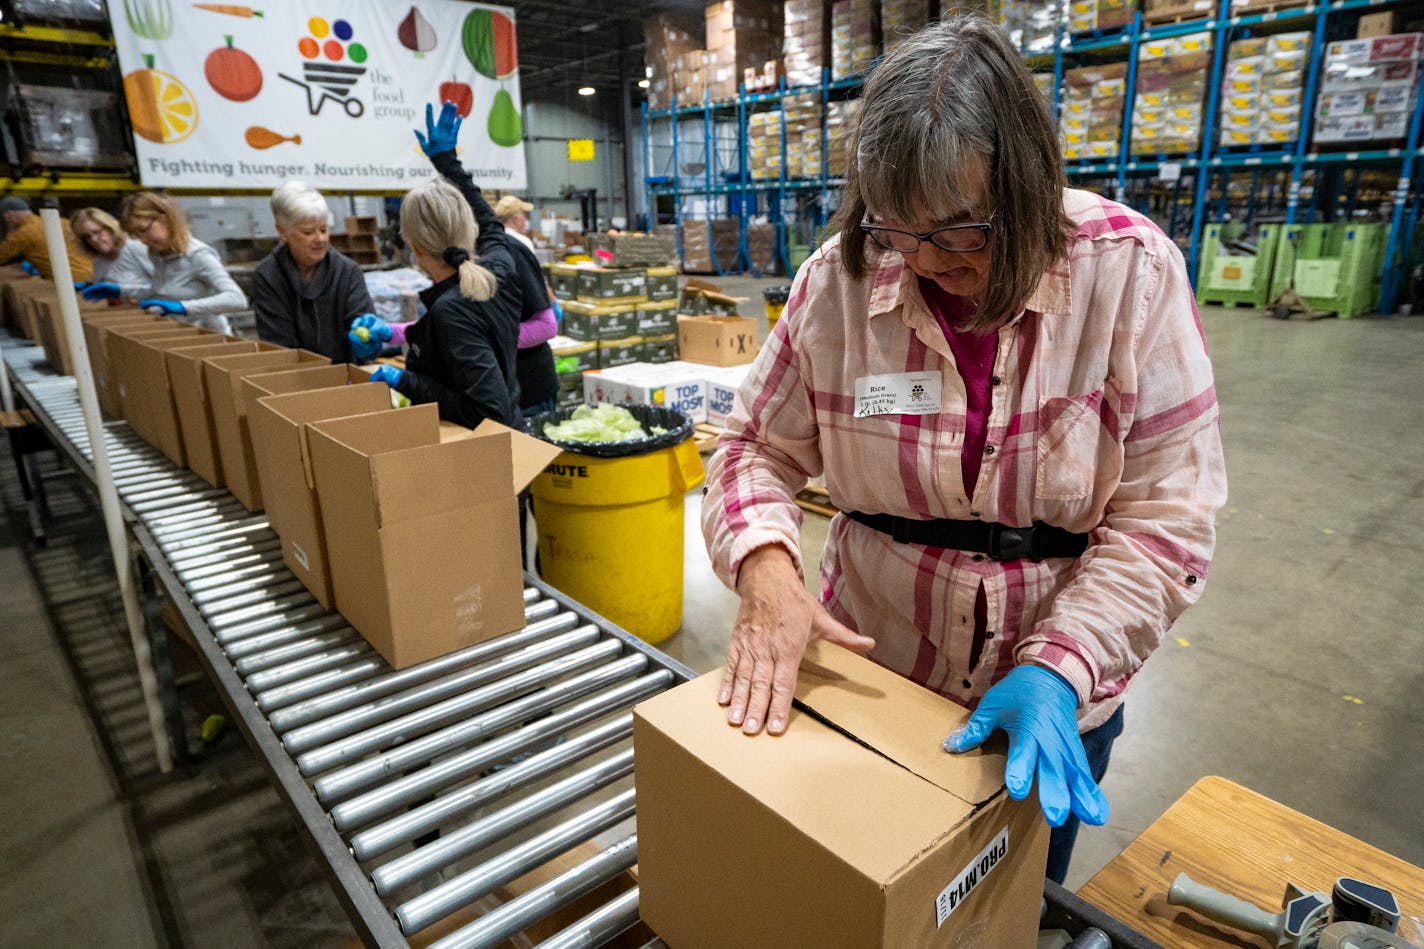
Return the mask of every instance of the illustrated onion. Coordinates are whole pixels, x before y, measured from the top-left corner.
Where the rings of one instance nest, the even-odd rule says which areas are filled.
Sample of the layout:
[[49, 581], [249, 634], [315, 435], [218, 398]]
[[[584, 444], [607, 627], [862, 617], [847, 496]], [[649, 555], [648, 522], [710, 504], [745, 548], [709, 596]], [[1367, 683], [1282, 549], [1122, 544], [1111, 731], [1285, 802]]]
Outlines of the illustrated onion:
[[432, 25], [416, 7], [412, 6], [409, 12], [399, 25], [397, 34], [399, 42], [405, 47], [418, 53], [428, 52], [438, 45], [438, 37]]

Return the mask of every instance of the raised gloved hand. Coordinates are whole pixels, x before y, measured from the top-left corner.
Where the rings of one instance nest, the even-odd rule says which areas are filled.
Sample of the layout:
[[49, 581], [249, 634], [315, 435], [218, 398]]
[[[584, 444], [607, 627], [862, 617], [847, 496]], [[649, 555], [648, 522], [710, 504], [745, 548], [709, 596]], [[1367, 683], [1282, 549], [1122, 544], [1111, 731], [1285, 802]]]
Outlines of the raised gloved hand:
[[389, 324], [373, 314], [365, 314], [353, 320], [348, 336], [355, 357], [361, 359], [375, 357], [392, 341], [393, 333]]
[[432, 104], [426, 103], [426, 134], [422, 135], [418, 129], [414, 132], [421, 148], [428, 157], [456, 149], [461, 121], [455, 103], [447, 101], [443, 104], [438, 121], [434, 120]]
[[1109, 802], [1092, 777], [1076, 722], [1077, 695], [1065, 679], [1044, 667], [1025, 665], [1016, 667], [989, 689], [966, 725], [945, 740], [945, 751], [960, 753], [976, 748], [998, 727], [1008, 734], [1010, 746], [1005, 772], [1007, 790], [1016, 801], [1025, 799], [1037, 774], [1040, 804], [1050, 826], [1063, 826], [1071, 809], [1085, 824], [1102, 825], [1109, 819]]
[[83, 288], [82, 295], [86, 300], [114, 299], [120, 296], [121, 290], [119, 285], [109, 282], [94, 282]]
[[394, 390], [403, 376], [403, 370], [388, 364], [378, 365], [369, 380], [373, 382], [384, 382]]
[[183, 315], [187, 313], [186, 308], [182, 302], [163, 299], [152, 298], [139, 301], [138, 306], [143, 309], [165, 315]]
[[40, 276], [40, 272], [36, 266], [27, 260], [21, 260], [20, 265], [21, 269], [27, 274], [31, 276]]

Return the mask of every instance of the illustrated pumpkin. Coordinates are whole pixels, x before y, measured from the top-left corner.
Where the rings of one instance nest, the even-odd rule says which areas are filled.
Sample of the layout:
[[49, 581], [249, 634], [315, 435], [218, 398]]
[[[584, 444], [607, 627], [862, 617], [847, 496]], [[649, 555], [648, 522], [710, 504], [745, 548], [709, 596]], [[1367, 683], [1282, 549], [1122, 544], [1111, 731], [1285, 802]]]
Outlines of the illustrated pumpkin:
[[161, 144], [172, 144], [188, 138], [196, 127], [198, 119], [197, 104], [192, 94], [182, 82], [170, 74], [153, 68], [155, 57], [151, 54], [144, 54], [146, 68], [134, 71], [123, 78], [123, 87], [134, 134], [149, 141]]
[[469, 85], [452, 80], [441, 84], [439, 88], [439, 101], [444, 102], [448, 101], [454, 103], [461, 118], [467, 117], [471, 112], [473, 105], [473, 91]]
[[517, 43], [514, 23], [504, 14], [491, 10], [481, 9], [470, 12], [463, 22], [462, 45], [467, 58], [479, 73], [491, 79], [507, 78], [518, 69]]
[[204, 69], [206, 78], [213, 90], [226, 99], [238, 102], [249, 101], [258, 95], [263, 86], [263, 77], [260, 67], [254, 58], [247, 53], [233, 47], [233, 37], [229, 35], [224, 37], [227, 46], [215, 49], [207, 56]]

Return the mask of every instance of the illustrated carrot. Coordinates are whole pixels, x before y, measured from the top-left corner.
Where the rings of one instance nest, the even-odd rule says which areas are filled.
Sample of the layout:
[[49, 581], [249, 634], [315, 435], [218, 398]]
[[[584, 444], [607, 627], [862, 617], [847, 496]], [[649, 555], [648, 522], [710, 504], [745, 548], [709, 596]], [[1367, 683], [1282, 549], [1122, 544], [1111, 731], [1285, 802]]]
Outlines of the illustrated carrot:
[[263, 12], [244, 5], [218, 4], [196, 3], [192, 5], [198, 9], [223, 14], [246, 18], [263, 17]]

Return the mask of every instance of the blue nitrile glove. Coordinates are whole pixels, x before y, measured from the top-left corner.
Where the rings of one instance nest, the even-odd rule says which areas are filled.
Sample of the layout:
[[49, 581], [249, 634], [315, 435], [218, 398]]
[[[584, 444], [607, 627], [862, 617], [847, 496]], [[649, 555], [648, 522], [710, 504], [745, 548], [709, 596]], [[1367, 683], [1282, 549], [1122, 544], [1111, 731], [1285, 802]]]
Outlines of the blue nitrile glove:
[[434, 120], [432, 104], [426, 103], [426, 134], [422, 135], [419, 130], [415, 130], [415, 135], [424, 153], [429, 157], [456, 149], [458, 135], [462, 120], [458, 114], [457, 107], [453, 102], [447, 101], [443, 104], [438, 121]]
[[383, 350], [392, 338], [392, 329], [385, 321], [372, 314], [365, 314], [353, 320], [348, 336], [354, 356], [359, 359], [367, 359], [375, 356]]
[[82, 296], [87, 300], [113, 299], [119, 297], [121, 293], [121, 289], [119, 285], [109, 282], [96, 282], [88, 285], [82, 291]]
[[384, 382], [394, 390], [403, 376], [403, 370], [388, 364], [380, 364], [371, 375], [370, 382]]
[[178, 301], [152, 298], [145, 300], [140, 300], [138, 306], [142, 309], [159, 312], [165, 315], [183, 315], [187, 312], [184, 304]]
[[85, 281], [74, 281], [73, 286], [76, 291], [82, 291], [91, 285], [90, 283]]
[[562, 325], [564, 317], [564, 313], [562, 305], [558, 298], [551, 298], [551, 304], [555, 314], [557, 327]]
[[31, 276], [40, 276], [40, 272], [36, 266], [27, 260], [22, 260], [20, 264], [21, 269], [27, 274]]
[[1102, 826], [1109, 818], [1109, 803], [1091, 775], [1076, 721], [1077, 694], [1064, 678], [1042, 666], [1024, 665], [1015, 667], [988, 691], [967, 724], [944, 741], [945, 751], [960, 753], [976, 748], [998, 727], [1009, 735], [1009, 752], [1005, 772], [1006, 785], [1012, 798], [1022, 800], [1028, 795], [1037, 773], [1040, 805], [1050, 826], [1063, 826], [1071, 809], [1085, 823]]

